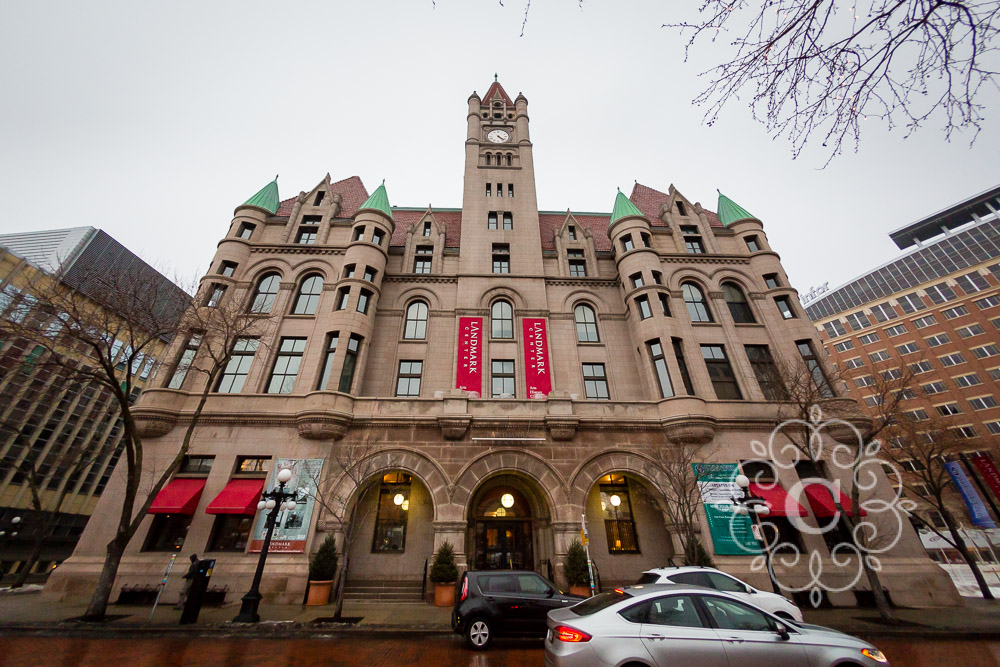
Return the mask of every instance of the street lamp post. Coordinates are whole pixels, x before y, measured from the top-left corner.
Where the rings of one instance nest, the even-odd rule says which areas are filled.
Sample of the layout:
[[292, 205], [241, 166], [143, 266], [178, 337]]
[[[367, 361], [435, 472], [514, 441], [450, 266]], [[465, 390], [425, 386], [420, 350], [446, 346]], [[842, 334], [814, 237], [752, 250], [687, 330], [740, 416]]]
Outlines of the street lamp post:
[[735, 513], [745, 515], [751, 515], [752, 520], [757, 527], [760, 535], [759, 539], [763, 544], [765, 562], [773, 592], [781, 594], [780, 587], [773, 572], [769, 545], [767, 537], [764, 533], [760, 518], [769, 514], [771, 510], [764, 500], [755, 496], [749, 489], [749, 478], [745, 475], [741, 474], [736, 476], [736, 484], [742, 489], [744, 496], [741, 500], [733, 496], [732, 501], [735, 506]]
[[259, 591], [259, 587], [279, 511], [295, 508], [296, 492], [285, 492], [285, 486], [292, 476], [292, 470], [285, 468], [278, 472], [276, 478], [279, 483], [278, 487], [272, 491], [263, 493], [262, 498], [258, 505], [258, 510], [270, 509], [270, 513], [267, 518], [265, 539], [250, 590], [242, 598], [242, 603], [240, 612], [233, 622], [250, 623], [259, 622], [258, 608], [262, 597]]

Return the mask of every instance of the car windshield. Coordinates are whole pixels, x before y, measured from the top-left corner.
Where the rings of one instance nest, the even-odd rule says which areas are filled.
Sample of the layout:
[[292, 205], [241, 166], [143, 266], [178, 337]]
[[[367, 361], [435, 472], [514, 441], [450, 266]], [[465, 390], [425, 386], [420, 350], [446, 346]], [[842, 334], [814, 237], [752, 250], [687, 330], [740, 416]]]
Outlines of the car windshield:
[[643, 573], [640, 577], [636, 582], [636, 585], [649, 584], [657, 583], [661, 577], [657, 574], [653, 573]]
[[619, 588], [614, 591], [600, 594], [577, 604], [569, 609], [579, 616], [587, 616], [595, 613], [622, 601], [632, 597]]

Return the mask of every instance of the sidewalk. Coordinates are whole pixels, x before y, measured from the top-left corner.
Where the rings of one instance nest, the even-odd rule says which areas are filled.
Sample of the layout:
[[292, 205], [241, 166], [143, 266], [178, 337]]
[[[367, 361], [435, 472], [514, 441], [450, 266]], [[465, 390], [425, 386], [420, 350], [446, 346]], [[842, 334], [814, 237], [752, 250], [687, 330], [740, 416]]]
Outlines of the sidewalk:
[[[357, 623], [332, 623], [333, 606], [274, 605], [262, 604], [260, 608], [261, 624], [232, 624], [240, 606], [239, 599], [220, 607], [203, 607], [195, 625], [179, 626], [180, 612], [171, 605], [159, 605], [150, 619], [151, 606], [108, 606], [109, 620], [98, 625], [70, 620], [85, 613], [85, 605], [68, 605], [41, 601], [37, 590], [14, 593], [0, 593], [0, 635], [31, 634], [125, 635], [244, 636], [270, 637], [275, 635], [304, 637], [360, 633], [391, 633], [401, 635], [450, 633], [450, 608], [440, 608], [418, 602], [413, 603], [345, 602], [344, 617], [361, 617]], [[964, 607], [894, 610], [902, 624], [891, 627], [882, 623], [875, 609], [841, 608], [804, 611], [806, 622], [830, 627], [865, 637], [919, 637], [923, 639], [1000, 639], [1000, 603], [966, 598]]]

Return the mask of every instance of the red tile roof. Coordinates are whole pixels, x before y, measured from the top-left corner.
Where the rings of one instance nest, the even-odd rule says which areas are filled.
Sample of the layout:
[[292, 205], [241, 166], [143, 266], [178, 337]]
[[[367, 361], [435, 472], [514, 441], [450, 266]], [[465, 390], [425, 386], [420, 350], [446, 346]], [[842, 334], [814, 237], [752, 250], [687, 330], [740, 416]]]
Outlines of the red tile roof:
[[[629, 198], [651, 222], [652, 226], [666, 226], [659, 216], [660, 206], [670, 199], [670, 195], [641, 184], [636, 183]], [[714, 212], [705, 209], [706, 216], [711, 227], [724, 227]]]
[[[340, 193], [342, 198], [341, 207], [338, 217], [345, 218], [353, 217], [357, 210], [368, 199], [369, 195], [359, 176], [351, 176], [351, 177], [332, 183], [331, 187], [332, 193]], [[282, 201], [275, 215], [280, 217], [290, 215], [297, 196]]]
[[[423, 218], [427, 210], [403, 210], [393, 209], [393, 215], [395, 226], [394, 232], [389, 246], [396, 247], [401, 247], [405, 245], [408, 230]], [[462, 211], [456, 210], [436, 211], [432, 209], [432, 216], [439, 225], [444, 225], [446, 230], [445, 247], [459, 247], [461, 235]]]
[[[607, 232], [611, 214], [603, 215], [577, 215], [572, 215], [579, 225], [589, 230], [593, 237], [595, 251], [611, 251], [611, 242]], [[565, 213], [554, 214], [540, 213], [539, 218], [542, 250], [555, 250], [554, 237], [562, 227], [567, 217]]]
[[513, 102], [499, 83], [494, 81], [481, 100], [485, 103], [490, 103], [497, 91], [506, 104], [510, 106], [514, 106]]

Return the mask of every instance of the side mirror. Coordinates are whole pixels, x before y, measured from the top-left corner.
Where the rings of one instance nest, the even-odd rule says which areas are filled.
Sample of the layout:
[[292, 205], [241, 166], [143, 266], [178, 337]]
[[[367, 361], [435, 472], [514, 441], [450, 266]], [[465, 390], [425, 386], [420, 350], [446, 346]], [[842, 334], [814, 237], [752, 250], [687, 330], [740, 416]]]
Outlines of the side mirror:
[[757, 590], [749, 586], [747, 586], [746, 592], [749, 594], [756, 594], [757, 592]]
[[789, 640], [790, 636], [787, 627], [782, 623], [779, 622], [775, 624], [775, 632], [780, 639], [785, 640]]

